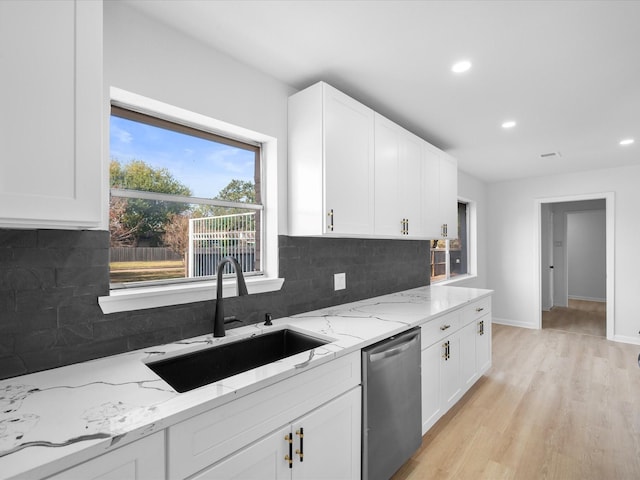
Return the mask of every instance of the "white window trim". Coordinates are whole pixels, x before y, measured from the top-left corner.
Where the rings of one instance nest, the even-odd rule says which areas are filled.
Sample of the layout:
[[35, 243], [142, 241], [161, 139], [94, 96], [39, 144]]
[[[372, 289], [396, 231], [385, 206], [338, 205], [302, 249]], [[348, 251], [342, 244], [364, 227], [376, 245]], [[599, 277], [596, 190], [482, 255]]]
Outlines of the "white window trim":
[[[196, 113], [114, 87], [110, 87], [110, 98], [112, 103], [121, 107], [212, 132], [241, 141], [257, 143], [262, 144], [262, 185], [264, 198], [263, 233], [264, 240], [262, 266], [263, 276], [247, 277], [246, 281], [249, 294], [263, 293], [281, 290], [284, 279], [278, 278], [277, 169], [277, 139]], [[110, 295], [97, 298], [104, 314], [191, 303], [216, 299], [216, 283], [214, 279], [200, 282], [125, 288], [110, 291]], [[223, 281], [223, 297], [236, 296], [236, 287], [234, 278]]]
[[[477, 278], [477, 202], [468, 198], [458, 197], [458, 202], [467, 203], [467, 252], [468, 256], [467, 265], [467, 274], [460, 275], [431, 283], [430, 285], [434, 285], [442, 286], [470, 280]], [[449, 270], [449, 259], [447, 253], [447, 270]]]

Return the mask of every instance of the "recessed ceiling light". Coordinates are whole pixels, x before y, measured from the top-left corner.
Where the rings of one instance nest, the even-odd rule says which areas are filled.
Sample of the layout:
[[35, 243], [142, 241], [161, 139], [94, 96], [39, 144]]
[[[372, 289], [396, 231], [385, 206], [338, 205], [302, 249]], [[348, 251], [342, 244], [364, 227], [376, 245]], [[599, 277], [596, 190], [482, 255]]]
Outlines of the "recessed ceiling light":
[[506, 122], [502, 123], [502, 128], [507, 129], [508, 129], [512, 128], [516, 126], [516, 122], [514, 121], [504, 121]]
[[467, 60], [463, 60], [454, 64], [451, 69], [454, 73], [462, 73], [468, 71], [471, 67], [471, 62]]
[[634, 143], [634, 139], [630, 138], [629, 139], [625, 139], [619, 142], [619, 144], [625, 146], [625, 145], [629, 145]]

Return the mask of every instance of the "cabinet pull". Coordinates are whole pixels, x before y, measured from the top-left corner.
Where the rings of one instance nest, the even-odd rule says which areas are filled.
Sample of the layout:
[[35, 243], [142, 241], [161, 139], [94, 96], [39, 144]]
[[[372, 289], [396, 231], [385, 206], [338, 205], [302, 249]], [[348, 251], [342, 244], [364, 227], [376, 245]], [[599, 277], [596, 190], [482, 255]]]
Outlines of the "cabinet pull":
[[476, 313], [477, 311], [478, 313], [483, 311], [484, 309], [484, 307], [479, 307], [475, 309]]
[[299, 457], [300, 462], [303, 462], [303, 458], [304, 454], [303, 449], [303, 443], [304, 433], [303, 428], [300, 428], [300, 429], [296, 431], [296, 434], [299, 438], [299, 442], [300, 448], [296, 450], [296, 454], [300, 456]]
[[441, 331], [444, 331], [451, 327], [451, 325], [447, 324], [443, 325], [440, 328]]
[[446, 224], [442, 224], [441, 227], [441, 236], [445, 238], [448, 236], [448, 225]]
[[334, 229], [334, 213], [333, 209], [330, 209], [330, 210], [327, 215], [328, 215], [329, 219], [329, 223], [327, 227], [329, 231], [333, 231]]
[[479, 334], [480, 336], [484, 335], [484, 320], [483, 320], [479, 322]]
[[290, 433], [285, 436], [285, 441], [287, 441], [289, 445], [289, 454], [285, 455], [285, 459], [288, 463], [289, 464], [289, 468], [292, 469], [293, 459], [293, 450], [292, 452], [293, 445], [293, 441], [292, 434]]
[[447, 341], [443, 344], [444, 351], [443, 356], [443, 358], [446, 362], [450, 357], [450, 343], [451, 342]]

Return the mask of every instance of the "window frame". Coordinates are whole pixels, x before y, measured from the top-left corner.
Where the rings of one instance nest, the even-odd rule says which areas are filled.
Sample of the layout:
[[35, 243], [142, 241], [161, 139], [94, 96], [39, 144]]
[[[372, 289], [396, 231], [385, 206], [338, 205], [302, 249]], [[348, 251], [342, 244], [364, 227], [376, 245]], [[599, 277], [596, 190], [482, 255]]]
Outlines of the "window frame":
[[[467, 240], [466, 244], [467, 264], [467, 273], [450, 277], [450, 258], [449, 251], [450, 239], [446, 239], [446, 278], [437, 281], [433, 281], [430, 275], [430, 285], [447, 285], [477, 277], [477, 203], [469, 199], [459, 197], [456, 202], [466, 204], [466, 224]], [[430, 261], [430, 272], [432, 267]]]
[[[137, 199], [192, 205], [203, 205], [243, 209], [255, 211], [260, 218], [255, 222], [260, 226], [258, 233], [256, 256], [261, 259], [263, 242], [262, 217], [264, 209], [264, 203], [261, 189], [262, 167], [262, 151], [261, 144], [257, 142], [243, 142], [198, 128], [136, 111], [112, 104], [110, 115], [116, 117], [185, 135], [189, 135], [205, 140], [234, 147], [240, 149], [253, 152], [256, 169], [260, 173], [255, 180], [255, 186], [257, 197], [257, 203], [246, 203], [198, 197], [110, 187], [110, 197]], [[165, 285], [184, 282], [195, 282], [205, 280], [201, 277], [188, 277], [162, 280], [156, 280], [122, 283], [110, 283], [110, 290], [116, 290], [133, 285], [138, 286], [144, 286]], [[244, 272], [244, 276], [263, 275], [262, 268], [256, 271]]]
[[[257, 144], [261, 146], [261, 154], [260, 163], [261, 175], [262, 218], [261, 275], [252, 276], [245, 279], [250, 294], [268, 292], [280, 290], [285, 279], [278, 278], [277, 197], [277, 139], [272, 137], [130, 92], [114, 87], [110, 87], [110, 102], [112, 106], [197, 130], [201, 130], [223, 138], [229, 142], [238, 141], [244, 144]], [[216, 299], [216, 280], [206, 276], [207, 280], [177, 281], [159, 284], [150, 281], [144, 285], [127, 284], [119, 285], [117, 289], [110, 289], [109, 295], [97, 298], [104, 314], [189, 303]], [[223, 280], [223, 297], [236, 295], [235, 279]], [[103, 174], [106, 187], [105, 191], [110, 192], [109, 184], [108, 161]], [[103, 207], [105, 219], [109, 216], [109, 204], [108, 195]], [[109, 138], [109, 122], [105, 121], [105, 138]], [[110, 109], [106, 109], [107, 121], [111, 113]], [[176, 196], [166, 195], [174, 200]], [[241, 208], [246, 208], [246, 204], [241, 204]], [[109, 158], [108, 151], [104, 158]], [[106, 219], [103, 224], [108, 225]]]

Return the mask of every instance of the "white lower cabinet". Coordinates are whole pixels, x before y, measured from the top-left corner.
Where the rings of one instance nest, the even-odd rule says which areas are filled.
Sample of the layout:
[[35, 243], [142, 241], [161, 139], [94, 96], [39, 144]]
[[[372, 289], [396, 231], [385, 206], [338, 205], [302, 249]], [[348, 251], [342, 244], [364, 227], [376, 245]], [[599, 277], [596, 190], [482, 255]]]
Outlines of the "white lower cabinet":
[[187, 419], [168, 428], [168, 478], [175, 480], [187, 478], [209, 479], [246, 478], [274, 479], [279, 478], [360, 479], [361, 377], [360, 351], [357, 351], [329, 362]]
[[465, 392], [476, 382], [479, 376], [478, 373], [477, 354], [476, 323], [472, 321], [468, 324], [462, 327], [459, 333], [460, 363], [460, 383], [462, 391]]
[[422, 434], [426, 433], [441, 416], [442, 409], [440, 399], [440, 384], [441, 372], [440, 368], [441, 352], [441, 347], [440, 343], [436, 343], [427, 348], [422, 350], [421, 358], [422, 384]]
[[165, 453], [164, 430], [151, 435], [90, 460], [48, 478], [48, 480], [129, 480], [165, 479]]
[[320, 407], [290, 424], [268, 435], [257, 442], [193, 477], [194, 480], [240, 479], [244, 480], [299, 479], [360, 479], [360, 444], [361, 387], [358, 387]]
[[488, 297], [477, 301], [461, 309], [422, 324], [422, 433], [425, 434], [466, 392], [491, 366], [491, 299]]
[[479, 376], [483, 374], [491, 367], [492, 361], [492, 345], [491, 340], [492, 330], [491, 315], [487, 314], [476, 321], [476, 360], [478, 367], [478, 374]]

